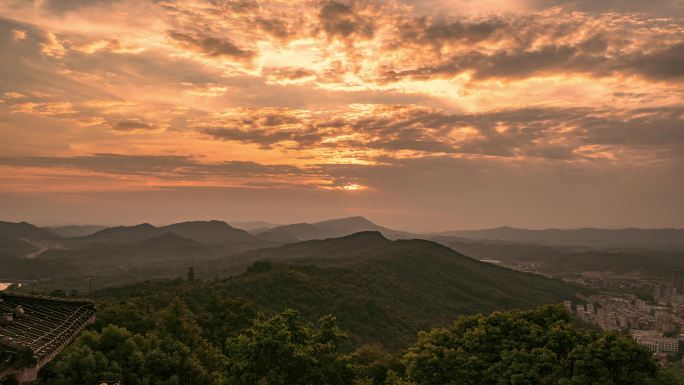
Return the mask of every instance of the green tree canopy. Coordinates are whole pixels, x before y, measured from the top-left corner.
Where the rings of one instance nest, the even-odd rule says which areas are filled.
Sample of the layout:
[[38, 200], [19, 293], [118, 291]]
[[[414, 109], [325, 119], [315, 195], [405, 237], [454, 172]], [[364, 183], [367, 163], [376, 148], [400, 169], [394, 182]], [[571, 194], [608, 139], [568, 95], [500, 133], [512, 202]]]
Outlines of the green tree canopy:
[[237, 337], [229, 338], [226, 345], [226, 351], [230, 360], [226, 371], [227, 385], [343, 385], [352, 383], [353, 375], [351, 366], [340, 352], [341, 344], [345, 337], [335, 324], [334, 316], [327, 316], [320, 318], [317, 328], [304, 322], [297, 311], [289, 309], [271, 318], [258, 317], [252, 326]]
[[462, 317], [447, 328], [434, 329], [420, 334], [418, 343], [405, 355], [408, 378], [419, 385], [542, 385], [546, 384], [645, 385], [657, 378], [658, 369], [648, 350], [640, 346], [627, 336], [615, 334], [602, 334], [573, 328], [571, 316], [559, 306], [547, 306], [530, 311], [495, 312], [488, 316], [479, 315]]

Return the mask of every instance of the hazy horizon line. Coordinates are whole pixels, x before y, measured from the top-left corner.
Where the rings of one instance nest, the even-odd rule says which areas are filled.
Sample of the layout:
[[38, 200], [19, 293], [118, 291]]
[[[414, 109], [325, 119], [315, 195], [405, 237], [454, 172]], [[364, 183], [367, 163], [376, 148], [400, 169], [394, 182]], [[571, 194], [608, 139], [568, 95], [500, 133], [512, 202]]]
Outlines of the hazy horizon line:
[[359, 217], [367, 220], [378, 226], [385, 227], [391, 230], [421, 234], [437, 234], [449, 232], [466, 231], [481, 231], [506, 228], [521, 230], [537, 231], [558, 230], [562, 231], [583, 230], [684, 230], [684, 226], [680, 227], [668, 226], [661, 227], [635, 226], [602, 226], [588, 225], [573, 227], [558, 227], [550, 226], [546, 227], [522, 226], [518, 226], [506, 224], [481, 227], [460, 227], [436, 229], [412, 229], [400, 226], [388, 225], [377, 222], [364, 216], [348, 216], [346, 217], [331, 217], [313, 220], [303, 221], [293, 221], [284, 223], [265, 220], [232, 220], [215, 218], [211, 219], [203, 219], [199, 218], [191, 219], [185, 219], [169, 222], [156, 222], [152, 221], [132, 222], [124, 223], [120, 222], [116, 223], [96, 222], [85, 223], [71, 222], [52, 222], [54, 223], [36, 221], [4, 219], [0, 219], [0, 221], [19, 223], [25, 222], [41, 228], [56, 227], [79, 226], [101, 226], [109, 228], [122, 226], [129, 227], [144, 224], [149, 224], [156, 227], [161, 227], [184, 222], [202, 222], [217, 221], [226, 223], [235, 228], [246, 230], [253, 230], [257, 228], [247, 229], [239, 227], [248, 223], [262, 223], [268, 225], [266, 227], [274, 227], [305, 223], [312, 224], [319, 222], [335, 220], [340, 220]]

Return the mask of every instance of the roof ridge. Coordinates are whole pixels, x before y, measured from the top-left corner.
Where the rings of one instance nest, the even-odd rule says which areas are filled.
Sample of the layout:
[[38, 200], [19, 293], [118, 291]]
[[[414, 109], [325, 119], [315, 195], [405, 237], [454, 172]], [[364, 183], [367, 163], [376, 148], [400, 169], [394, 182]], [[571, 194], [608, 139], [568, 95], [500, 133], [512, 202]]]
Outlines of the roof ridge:
[[10, 293], [0, 292], [0, 297], [9, 298], [15, 298], [32, 299], [39, 300], [58, 301], [67, 303], [80, 304], [95, 304], [94, 300], [87, 299], [65, 298], [34, 294], [24, 294]]
[[0, 344], [7, 346], [16, 350], [21, 350], [22, 346], [14, 341], [15, 340], [10, 337], [5, 337], [4, 335], [0, 335]]

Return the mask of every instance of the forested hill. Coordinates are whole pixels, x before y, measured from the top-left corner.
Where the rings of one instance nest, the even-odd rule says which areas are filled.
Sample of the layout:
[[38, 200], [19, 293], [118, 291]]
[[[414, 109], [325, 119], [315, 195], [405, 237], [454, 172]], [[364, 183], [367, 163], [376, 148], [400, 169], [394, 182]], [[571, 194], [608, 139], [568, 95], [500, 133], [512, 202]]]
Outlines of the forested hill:
[[627, 336], [601, 334], [575, 329], [569, 315], [560, 306], [544, 307], [537, 310], [458, 317], [474, 313], [513, 308], [528, 308], [573, 297], [577, 288], [549, 278], [517, 272], [472, 259], [439, 244], [421, 240], [389, 241], [377, 233], [367, 232], [341, 238], [306, 242], [244, 254], [212, 262], [246, 263], [255, 260], [243, 273], [229, 278], [198, 279], [188, 271], [187, 279], [147, 282], [95, 292], [99, 310], [97, 323], [41, 372], [40, 385], [88, 384], [107, 379], [135, 385], [174, 384], [248, 385], [261, 384], [315, 385], [387, 385], [524, 384], [572, 385], [589, 384], [622, 385], [683, 385], [659, 370], [650, 353]]
[[[106, 379], [132, 385], [193, 384], [224, 385], [284, 384], [291, 385], [454, 385], [458, 384], [485, 385], [509, 384], [542, 385], [683, 385], [659, 368], [649, 351], [625, 335], [597, 333], [576, 328], [569, 315], [559, 306], [544, 307], [534, 310], [469, 316], [419, 335], [418, 342], [405, 345], [399, 352], [390, 352], [376, 345], [364, 345], [352, 350], [333, 316], [327, 315], [314, 322], [307, 322], [295, 309], [287, 309], [277, 314], [257, 315], [253, 305], [230, 297], [234, 294], [227, 282], [178, 281], [147, 284], [101, 293], [97, 323], [41, 371], [38, 385], [96, 384]], [[392, 336], [396, 324], [388, 323], [374, 327], [384, 327], [379, 331]]]
[[419, 240], [391, 241], [374, 232], [364, 232], [341, 238], [306, 242], [241, 254], [204, 265], [204, 273], [219, 272], [219, 261], [235, 268], [237, 263], [255, 263], [244, 273], [230, 278], [196, 282], [194, 286], [186, 287], [181, 282], [149, 283], [105, 291], [101, 296], [125, 298], [129, 295], [152, 295], [157, 291], [175, 291], [188, 290], [187, 296], [200, 298], [215, 293], [252, 303], [260, 310], [273, 314], [289, 307], [300, 310], [305, 318], [312, 320], [329, 313], [337, 315], [341, 327], [349, 333], [353, 344], [380, 343], [389, 348], [399, 348], [412, 342], [418, 330], [445, 324], [460, 315], [514, 308], [526, 308], [573, 298], [577, 288], [556, 280], [536, 275], [513, 271], [466, 257], [444, 246], [432, 242]]

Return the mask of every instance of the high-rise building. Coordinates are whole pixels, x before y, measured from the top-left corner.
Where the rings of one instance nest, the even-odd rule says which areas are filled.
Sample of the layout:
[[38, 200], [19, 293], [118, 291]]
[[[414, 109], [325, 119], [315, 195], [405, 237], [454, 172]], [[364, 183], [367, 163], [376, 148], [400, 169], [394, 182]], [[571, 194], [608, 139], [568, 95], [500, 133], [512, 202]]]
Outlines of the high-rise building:
[[676, 270], [674, 271], [673, 272], [672, 278], [672, 282], [673, 290], [674, 288], [676, 294], [684, 294], [684, 270]]

